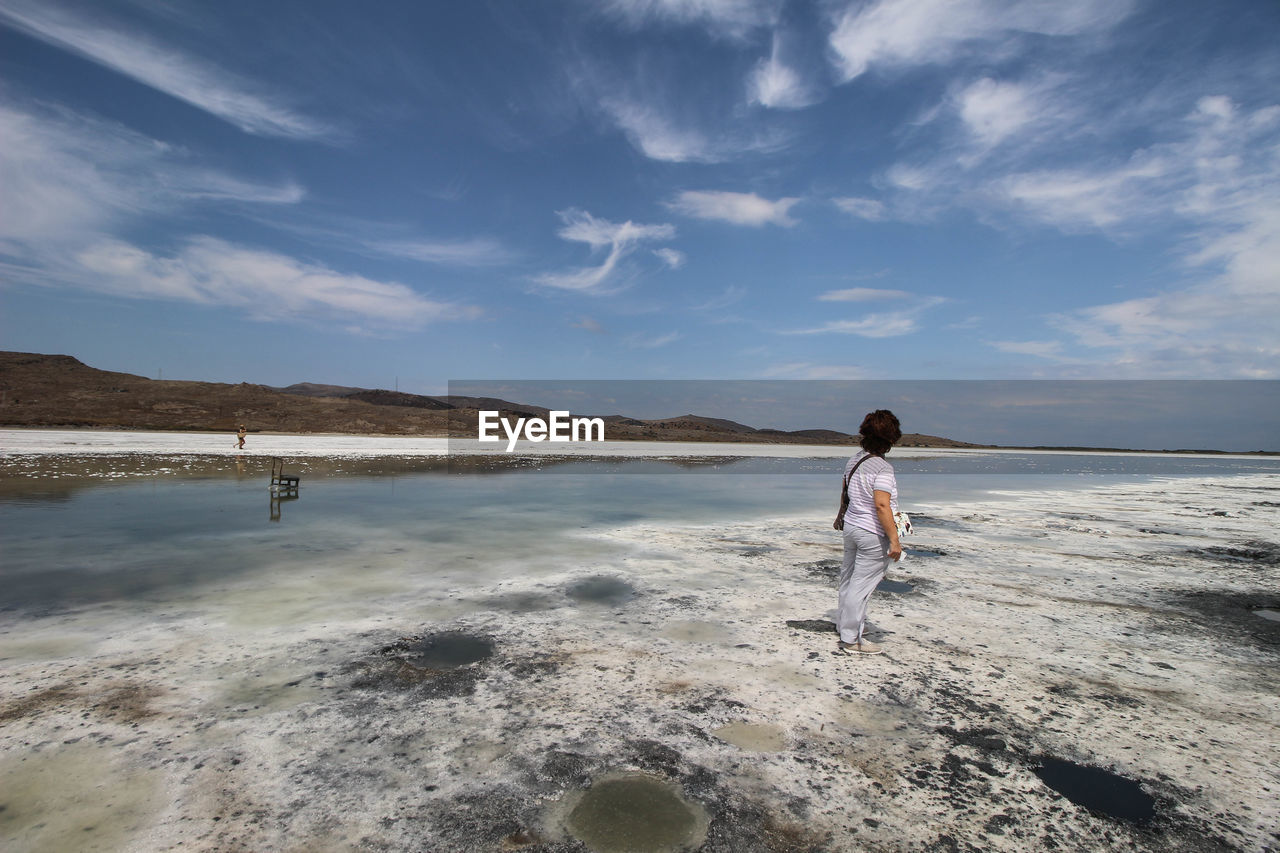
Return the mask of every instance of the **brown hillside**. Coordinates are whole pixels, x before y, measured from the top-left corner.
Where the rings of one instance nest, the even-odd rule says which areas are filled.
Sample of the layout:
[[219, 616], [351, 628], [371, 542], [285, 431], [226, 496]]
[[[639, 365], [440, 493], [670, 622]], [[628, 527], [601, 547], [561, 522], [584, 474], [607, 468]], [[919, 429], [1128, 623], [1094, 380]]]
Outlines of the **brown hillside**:
[[[240, 423], [255, 431], [303, 433], [381, 434], [476, 437], [477, 409], [495, 409], [511, 420], [534, 415], [545, 418], [548, 410], [539, 406], [489, 398], [420, 396], [401, 392], [304, 383], [281, 389], [247, 383], [233, 384], [155, 379], [91, 368], [71, 356], [0, 352], [0, 424], [12, 426], [53, 427], [57, 426], [234, 432]], [[805, 444], [856, 444], [856, 436], [825, 429], [790, 431], [758, 429], [728, 420], [690, 414], [672, 418], [643, 420], [617, 415], [604, 417], [608, 439]], [[907, 434], [900, 444], [914, 447], [974, 446], [932, 436]]]
[[253, 431], [364, 433], [443, 435], [446, 424], [445, 412], [401, 406], [382, 406], [358, 400], [290, 395], [261, 385], [147, 379], [141, 376], [97, 370], [69, 356], [0, 352], [0, 422], [8, 425], [106, 427], [143, 429], [233, 431], [243, 422]]

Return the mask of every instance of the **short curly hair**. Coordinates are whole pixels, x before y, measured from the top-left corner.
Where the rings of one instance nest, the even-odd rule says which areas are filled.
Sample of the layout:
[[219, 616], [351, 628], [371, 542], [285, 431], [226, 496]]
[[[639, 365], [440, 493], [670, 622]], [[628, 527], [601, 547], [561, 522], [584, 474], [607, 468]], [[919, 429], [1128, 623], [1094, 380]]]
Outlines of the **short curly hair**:
[[872, 455], [884, 455], [902, 436], [899, 419], [889, 410], [875, 410], [866, 415], [859, 429], [859, 445]]

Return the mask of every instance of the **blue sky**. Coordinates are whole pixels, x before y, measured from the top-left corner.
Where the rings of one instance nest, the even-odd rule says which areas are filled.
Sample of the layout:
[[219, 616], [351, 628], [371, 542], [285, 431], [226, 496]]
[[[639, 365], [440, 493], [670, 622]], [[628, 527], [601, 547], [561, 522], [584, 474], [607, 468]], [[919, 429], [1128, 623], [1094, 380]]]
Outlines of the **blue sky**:
[[277, 384], [311, 381], [440, 393], [449, 379], [1280, 378], [1280, 4], [1267, 0], [1206, 2], [935, 0], [807, 3], [739, 0], [566, 0], [562, 2], [216, 2], [0, 0], [0, 331], [5, 349], [73, 354], [93, 366], [163, 377]]

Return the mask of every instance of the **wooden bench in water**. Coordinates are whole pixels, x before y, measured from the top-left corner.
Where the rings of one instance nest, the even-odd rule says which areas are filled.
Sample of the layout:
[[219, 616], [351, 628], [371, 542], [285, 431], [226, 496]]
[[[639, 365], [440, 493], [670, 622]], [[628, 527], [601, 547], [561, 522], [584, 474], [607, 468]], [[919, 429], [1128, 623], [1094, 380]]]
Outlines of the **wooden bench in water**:
[[297, 492], [300, 479], [297, 475], [285, 474], [283, 470], [283, 460], [278, 457], [272, 457], [272, 463], [270, 487], [271, 491]]

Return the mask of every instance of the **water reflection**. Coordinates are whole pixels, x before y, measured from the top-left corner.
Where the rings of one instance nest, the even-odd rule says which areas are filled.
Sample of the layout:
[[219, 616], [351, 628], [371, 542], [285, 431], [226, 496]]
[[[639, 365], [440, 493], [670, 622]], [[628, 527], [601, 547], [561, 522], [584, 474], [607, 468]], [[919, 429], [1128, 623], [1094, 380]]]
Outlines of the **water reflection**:
[[288, 490], [273, 490], [269, 492], [270, 499], [269, 508], [269, 520], [273, 522], [280, 522], [282, 517], [281, 503], [295, 501], [300, 498], [296, 486]]

